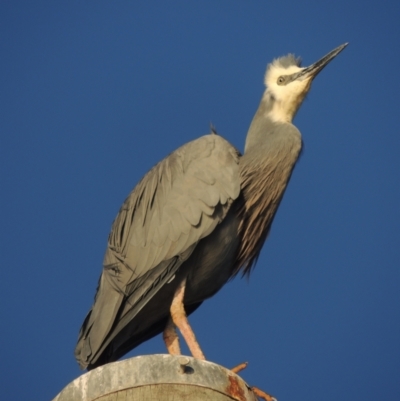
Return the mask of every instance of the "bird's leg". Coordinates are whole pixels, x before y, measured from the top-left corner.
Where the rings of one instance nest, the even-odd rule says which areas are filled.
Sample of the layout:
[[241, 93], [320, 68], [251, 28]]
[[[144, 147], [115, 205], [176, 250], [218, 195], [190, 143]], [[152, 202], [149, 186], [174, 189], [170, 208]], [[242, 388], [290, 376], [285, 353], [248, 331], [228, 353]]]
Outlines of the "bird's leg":
[[174, 324], [178, 327], [188, 346], [193, 356], [198, 359], [205, 360], [205, 357], [195, 337], [194, 333], [189, 324], [184, 307], [183, 303], [184, 295], [185, 291], [186, 279], [184, 279], [179, 286], [176, 291], [170, 308], [171, 317]]
[[170, 317], [164, 330], [163, 334], [163, 338], [167, 348], [168, 352], [173, 355], [181, 355], [180, 345], [179, 342], [179, 338], [176, 332], [176, 327], [171, 318], [172, 317]]

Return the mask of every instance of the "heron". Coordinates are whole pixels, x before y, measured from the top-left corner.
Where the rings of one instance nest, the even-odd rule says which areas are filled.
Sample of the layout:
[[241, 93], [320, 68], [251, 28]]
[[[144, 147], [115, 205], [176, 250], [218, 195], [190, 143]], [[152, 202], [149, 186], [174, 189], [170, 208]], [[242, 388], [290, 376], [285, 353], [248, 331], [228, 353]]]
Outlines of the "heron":
[[115, 361], [143, 342], [162, 333], [169, 354], [181, 354], [177, 327], [194, 358], [206, 359], [187, 317], [238, 273], [249, 275], [257, 260], [302, 149], [302, 135], [292, 122], [310, 88], [312, 81], [324, 67], [346, 47], [346, 42], [309, 67], [302, 67], [300, 59], [291, 54], [273, 60], [267, 67], [265, 78], [265, 91], [248, 131], [243, 155], [212, 128], [211, 133], [194, 140], [177, 149], [152, 168], [136, 186], [126, 199], [112, 224], [94, 302], [80, 330], [75, 356], [81, 368], [89, 370], [109, 362]]

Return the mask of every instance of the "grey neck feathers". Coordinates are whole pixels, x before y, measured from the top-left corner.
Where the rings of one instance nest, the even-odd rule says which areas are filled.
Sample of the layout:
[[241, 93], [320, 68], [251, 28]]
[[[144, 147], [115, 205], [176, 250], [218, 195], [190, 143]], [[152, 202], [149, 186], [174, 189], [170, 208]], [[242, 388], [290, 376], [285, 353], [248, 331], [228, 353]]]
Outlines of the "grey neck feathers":
[[[247, 134], [245, 146], [245, 154], [254, 146], [258, 146], [264, 142], [264, 138], [271, 132], [274, 131], [276, 124], [272, 120], [267, 117], [268, 112], [272, 109], [272, 101], [267, 101], [263, 98], [255, 115], [252, 121]], [[270, 96], [268, 93], [265, 95]]]
[[302, 147], [301, 133], [290, 123], [275, 123], [267, 117], [265, 112], [266, 108], [265, 103], [262, 102], [251, 124], [246, 140], [245, 152], [240, 161], [241, 186], [244, 201], [243, 206], [243, 219], [239, 228], [242, 238], [238, 259], [238, 267], [245, 273], [249, 273], [257, 258], [267, 235], [277, 209], [281, 200]]

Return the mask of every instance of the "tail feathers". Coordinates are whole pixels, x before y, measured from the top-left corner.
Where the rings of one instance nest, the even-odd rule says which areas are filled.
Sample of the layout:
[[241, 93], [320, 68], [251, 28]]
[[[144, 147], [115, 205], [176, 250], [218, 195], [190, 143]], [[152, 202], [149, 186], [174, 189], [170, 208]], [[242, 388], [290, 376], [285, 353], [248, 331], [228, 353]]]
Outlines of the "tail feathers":
[[101, 277], [95, 303], [85, 319], [80, 332], [78, 342], [75, 351], [75, 356], [81, 368], [85, 369], [93, 360], [97, 358], [97, 353], [101, 348], [114, 323], [124, 297], [123, 293], [117, 291], [110, 281], [106, 279], [104, 272]]
[[[132, 281], [133, 270], [108, 256], [112, 255], [111, 251], [106, 255], [104, 268], [100, 280], [94, 304], [82, 326], [75, 351], [75, 356], [82, 369], [97, 365], [100, 357], [102, 363], [110, 362], [117, 353], [117, 349], [126, 341], [124, 334], [120, 334], [143, 308], [175, 274], [183, 262], [187, 260], [195, 248], [196, 242], [179, 255], [164, 261], [138, 278]], [[167, 312], [170, 306], [167, 305]]]

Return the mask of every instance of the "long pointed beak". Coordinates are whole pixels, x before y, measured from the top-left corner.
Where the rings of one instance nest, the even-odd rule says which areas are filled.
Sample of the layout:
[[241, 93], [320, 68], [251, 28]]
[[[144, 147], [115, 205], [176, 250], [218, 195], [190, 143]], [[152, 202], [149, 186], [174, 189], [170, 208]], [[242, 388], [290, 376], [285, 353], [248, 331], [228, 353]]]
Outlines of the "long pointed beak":
[[323, 68], [334, 58], [349, 44], [346, 43], [336, 48], [330, 52], [325, 56], [315, 63], [306, 68], [301, 71], [296, 75], [295, 79], [301, 79], [299, 80], [310, 79], [308, 78], [314, 79]]

